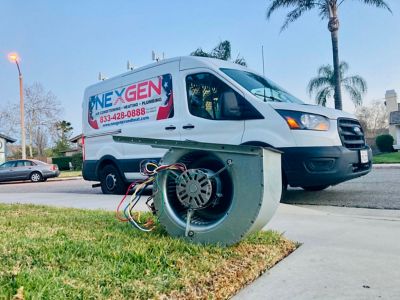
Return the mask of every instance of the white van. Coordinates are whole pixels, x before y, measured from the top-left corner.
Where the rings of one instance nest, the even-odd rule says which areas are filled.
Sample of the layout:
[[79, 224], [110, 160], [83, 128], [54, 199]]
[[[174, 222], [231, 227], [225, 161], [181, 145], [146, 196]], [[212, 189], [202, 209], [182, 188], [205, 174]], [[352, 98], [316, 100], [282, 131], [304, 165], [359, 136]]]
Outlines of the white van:
[[100, 181], [103, 193], [124, 193], [128, 184], [134, 180], [141, 178], [140, 165], [143, 160], [159, 160], [167, 150], [142, 145], [115, 143], [111, 135], [156, 138], [174, 140], [190, 140], [202, 142], [239, 145], [241, 144], [272, 147], [283, 151], [283, 181], [285, 186], [300, 187], [311, 191], [322, 190], [329, 186], [367, 174], [371, 169], [371, 149], [366, 145], [362, 127], [354, 116], [345, 112], [314, 105], [305, 104], [268, 79], [240, 65], [216, 59], [189, 56], [163, 60], [97, 83], [87, 88], [84, 95], [83, 108], [84, 161], [83, 176], [86, 180]]

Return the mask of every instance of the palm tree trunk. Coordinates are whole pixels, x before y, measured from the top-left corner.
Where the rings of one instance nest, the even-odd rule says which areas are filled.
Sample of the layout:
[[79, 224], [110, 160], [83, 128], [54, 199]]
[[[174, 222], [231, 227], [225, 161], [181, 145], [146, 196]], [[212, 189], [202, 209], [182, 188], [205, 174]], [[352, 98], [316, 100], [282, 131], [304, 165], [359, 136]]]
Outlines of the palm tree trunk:
[[339, 58], [338, 37], [338, 30], [332, 30], [331, 33], [332, 44], [333, 58], [334, 73], [335, 83], [335, 93], [334, 95], [335, 109], [342, 110], [342, 100], [341, 85], [341, 81], [339, 67], [340, 63]]

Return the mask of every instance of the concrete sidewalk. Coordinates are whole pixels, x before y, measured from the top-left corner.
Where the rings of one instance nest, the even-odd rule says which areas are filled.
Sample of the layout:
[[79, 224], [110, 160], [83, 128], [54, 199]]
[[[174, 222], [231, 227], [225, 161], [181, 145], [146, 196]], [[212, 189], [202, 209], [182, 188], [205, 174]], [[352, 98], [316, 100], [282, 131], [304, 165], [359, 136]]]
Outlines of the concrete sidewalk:
[[[13, 204], [17, 203], [24, 204], [29, 204], [53, 206], [60, 207], [97, 210], [97, 209], [114, 211], [116, 209], [123, 196], [119, 195], [89, 194], [67, 193], [46, 193], [34, 192], [32, 193], [0, 193], [0, 203], [4, 203]], [[136, 207], [140, 210], [148, 210], [142, 198]], [[129, 197], [126, 201], [128, 204]]]
[[281, 205], [277, 213], [268, 228], [283, 232], [288, 238], [303, 243], [300, 248], [249, 286], [237, 294], [233, 299], [374, 299], [400, 299], [400, 211], [393, 211], [362, 209], [337, 208], [320, 210], [286, 205]]

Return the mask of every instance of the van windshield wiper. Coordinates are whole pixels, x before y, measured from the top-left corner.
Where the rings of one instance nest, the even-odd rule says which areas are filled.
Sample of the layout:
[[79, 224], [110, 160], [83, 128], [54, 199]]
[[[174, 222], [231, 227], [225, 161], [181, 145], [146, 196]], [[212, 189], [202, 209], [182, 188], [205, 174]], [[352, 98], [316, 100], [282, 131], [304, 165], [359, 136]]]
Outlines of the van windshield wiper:
[[254, 95], [263, 97], [265, 102], [266, 99], [269, 99], [275, 102], [282, 102], [282, 100], [272, 96], [268, 96], [263, 94], [257, 93], [253, 93]]

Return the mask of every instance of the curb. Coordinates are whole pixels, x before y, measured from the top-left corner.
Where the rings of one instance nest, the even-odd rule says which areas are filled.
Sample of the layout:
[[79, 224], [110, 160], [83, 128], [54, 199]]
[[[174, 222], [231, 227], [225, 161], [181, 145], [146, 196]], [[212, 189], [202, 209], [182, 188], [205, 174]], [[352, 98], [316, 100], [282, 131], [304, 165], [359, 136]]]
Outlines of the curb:
[[400, 164], [373, 164], [373, 168], [376, 169], [400, 169]]
[[57, 178], [49, 178], [48, 181], [53, 181], [51, 182], [58, 181], [63, 181], [74, 180], [78, 180], [84, 178], [81, 176], [77, 176], [79, 177], [69, 177], [61, 178], [55, 177]]

